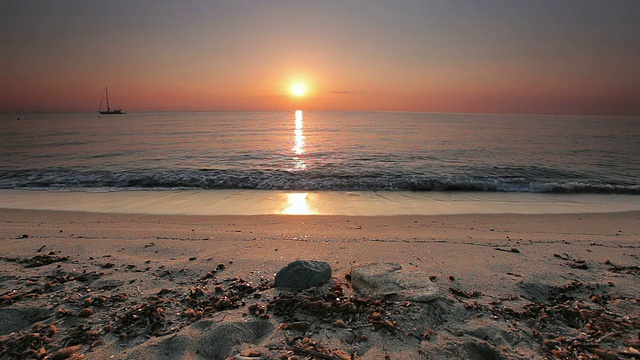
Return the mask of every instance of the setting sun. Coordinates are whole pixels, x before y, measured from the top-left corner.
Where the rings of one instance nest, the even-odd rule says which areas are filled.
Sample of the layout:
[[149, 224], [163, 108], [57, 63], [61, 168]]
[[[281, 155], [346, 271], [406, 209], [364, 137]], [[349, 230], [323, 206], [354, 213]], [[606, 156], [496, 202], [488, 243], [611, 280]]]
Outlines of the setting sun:
[[306, 85], [301, 83], [300, 83], [293, 85], [291, 88], [291, 93], [295, 96], [300, 97], [305, 95], [307, 91]]

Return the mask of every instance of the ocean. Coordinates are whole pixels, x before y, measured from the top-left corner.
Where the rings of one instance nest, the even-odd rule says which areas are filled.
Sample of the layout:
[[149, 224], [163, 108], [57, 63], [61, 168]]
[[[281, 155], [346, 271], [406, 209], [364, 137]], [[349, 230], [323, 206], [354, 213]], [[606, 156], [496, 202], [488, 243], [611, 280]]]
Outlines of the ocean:
[[313, 191], [426, 191], [609, 194], [640, 195], [640, 117], [617, 116], [402, 113], [383, 112], [272, 111], [268, 112], [211, 112], [129, 113], [125, 115], [71, 114], [3, 114], [0, 118], [0, 189], [81, 191], [233, 189]]

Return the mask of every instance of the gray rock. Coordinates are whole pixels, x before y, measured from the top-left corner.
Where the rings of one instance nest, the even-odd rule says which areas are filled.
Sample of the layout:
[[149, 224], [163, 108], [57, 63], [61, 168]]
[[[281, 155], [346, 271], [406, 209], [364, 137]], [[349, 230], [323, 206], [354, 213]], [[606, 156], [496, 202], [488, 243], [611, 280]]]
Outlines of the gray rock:
[[329, 282], [331, 278], [331, 268], [329, 264], [321, 261], [305, 260], [296, 260], [282, 269], [276, 274], [275, 281], [276, 287], [298, 291], [323, 285]]
[[403, 271], [401, 265], [394, 263], [371, 263], [352, 268], [351, 274], [353, 287], [360, 295], [378, 297], [396, 296], [405, 299], [417, 302], [429, 302], [441, 297], [441, 292], [431, 281], [428, 274], [422, 272], [412, 271]]

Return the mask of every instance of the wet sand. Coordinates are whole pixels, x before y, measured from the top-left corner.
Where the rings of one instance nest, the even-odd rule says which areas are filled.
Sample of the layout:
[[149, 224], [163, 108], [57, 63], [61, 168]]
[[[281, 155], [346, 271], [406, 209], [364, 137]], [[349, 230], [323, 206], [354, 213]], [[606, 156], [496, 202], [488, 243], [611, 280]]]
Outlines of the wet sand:
[[[640, 325], [640, 212], [529, 215], [497, 214], [412, 216], [207, 216], [115, 214], [0, 209], [0, 279], [0, 358], [50, 355], [66, 346], [68, 352], [94, 359], [172, 359], [279, 358], [370, 359], [527, 359], [551, 356], [634, 357]], [[439, 298], [429, 302], [415, 302], [395, 296], [369, 300], [353, 290], [349, 275], [354, 266], [387, 262], [400, 264], [405, 272], [425, 275], [424, 282], [439, 290]], [[290, 294], [273, 287], [274, 273], [296, 259], [324, 260], [331, 265], [333, 282], [321, 289], [300, 294]], [[373, 312], [389, 323], [372, 321]]]
[[422, 192], [394, 191], [318, 191], [300, 192], [273, 190], [223, 190], [101, 191], [95, 188], [92, 192], [75, 191], [10, 190], [0, 190], [0, 208], [11, 209], [69, 211], [126, 214], [182, 215], [318, 215], [365, 216], [432, 215], [491, 214], [547, 214], [602, 213], [640, 211], [640, 197], [632, 195], [516, 193], [490, 192]]

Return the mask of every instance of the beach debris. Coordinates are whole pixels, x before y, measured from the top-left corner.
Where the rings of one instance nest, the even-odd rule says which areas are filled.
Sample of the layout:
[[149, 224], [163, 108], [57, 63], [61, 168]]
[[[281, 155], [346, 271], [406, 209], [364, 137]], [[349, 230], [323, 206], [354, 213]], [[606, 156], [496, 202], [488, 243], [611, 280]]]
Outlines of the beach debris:
[[17, 359], [67, 359], [74, 355], [76, 359], [84, 358], [76, 353], [82, 349], [82, 345], [76, 345], [66, 348], [60, 349], [50, 354], [52, 346], [52, 338], [59, 332], [55, 324], [45, 325], [41, 323], [37, 322], [29, 329], [12, 333], [6, 336], [0, 336], [0, 358]]
[[310, 323], [306, 321], [295, 321], [297, 322], [288, 323], [284, 323], [281, 325], [281, 329], [293, 329], [302, 332], [306, 332], [310, 327]]
[[451, 293], [455, 295], [456, 296], [467, 298], [473, 298], [478, 297], [482, 295], [481, 292], [474, 290], [471, 292], [466, 292], [462, 290], [450, 287], [449, 289]]
[[329, 264], [325, 262], [312, 260], [297, 260], [290, 263], [277, 273], [275, 279], [275, 287], [283, 289], [289, 289], [295, 291], [300, 291], [314, 287], [321, 286], [329, 282], [331, 278], [331, 268]]
[[[391, 280], [384, 291], [365, 293], [362, 288], [373, 289], [373, 283], [363, 284], [361, 274], [353, 270], [346, 276], [341, 275], [327, 286], [315, 287], [299, 291], [269, 291], [274, 285], [272, 278], [253, 283], [237, 278], [221, 279], [222, 267], [210, 267], [214, 274], [205, 283], [198, 280], [205, 270], [186, 280], [180, 271], [163, 266], [156, 273], [158, 284], [148, 288], [142, 278], [134, 282], [109, 277], [124, 274], [125, 265], [114, 265], [115, 271], [96, 272], [89, 269], [100, 269], [100, 260], [78, 265], [72, 260], [66, 266], [25, 270], [17, 258], [7, 265], [30, 274], [9, 279], [0, 296], [0, 310], [7, 314], [17, 308], [42, 306], [45, 302], [51, 306], [49, 315], [39, 317], [36, 325], [32, 316], [25, 320], [30, 325], [21, 325], [0, 336], [0, 359], [24, 358], [49, 359], [56, 353], [71, 359], [81, 359], [95, 347], [114, 342], [127, 350], [152, 338], [173, 334], [158, 340], [170, 342], [183, 336], [180, 331], [194, 322], [202, 321], [194, 327], [226, 326], [231, 318], [242, 315], [242, 322], [230, 327], [221, 327], [217, 335], [234, 331], [245, 335], [231, 338], [237, 345], [242, 337], [269, 336], [269, 342], [248, 350], [244, 344], [239, 349], [215, 348], [226, 357], [236, 354], [237, 359], [285, 358], [345, 360], [354, 358], [383, 339], [421, 346], [418, 352], [437, 347], [455, 335], [454, 343], [464, 344], [478, 337], [473, 327], [461, 329], [456, 324], [460, 316], [473, 321], [502, 320], [519, 331], [519, 336], [545, 358], [592, 359], [615, 358], [627, 359], [640, 358], [640, 300], [613, 294], [615, 287], [572, 281], [561, 287], [546, 285], [533, 296], [495, 297], [489, 292], [467, 291], [463, 281], [442, 283], [447, 274], [433, 275], [403, 271], [401, 265], [387, 264], [386, 276]], [[635, 275], [640, 269], [636, 266], [617, 266], [608, 261], [604, 265], [610, 273]], [[419, 304], [421, 291], [442, 284], [441, 294], [431, 295], [436, 301]], [[267, 331], [262, 326], [245, 325], [259, 319], [256, 323], [271, 324]], [[565, 254], [566, 262], [581, 264]], [[60, 253], [49, 253], [49, 257], [63, 257]], [[279, 323], [277, 335], [269, 333]], [[470, 310], [452, 312], [453, 307]], [[25, 279], [27, 285], [13, 285]], [[523, 284], [523, 290], [530, 291], [528, 284]], [[127, 264], [117, 259], [114, 264]]]
[[334, 321], [332, 325], [333, 327], [338, 328], [346, 328], [348, 327], [344, 321], [345, 320], [339, 319], [335, 321]]
[[[281, 292], [272, 300], [268, 304], [268, 311], [285, 320], [306, 319], [310, 322], [316, 322], [320, 324], [327, 324], [326, 328], [345, 329], [352, 334], [349, 343], [356, 341], [365, 341], [369, 338], [364, 334], [353, 333], [354, 329], [368, 328], [374, 331], [383, 330], [394, 335], [398, 330], [397, 321], [391, 318], [391, 312], [396, 311], [403, 314], [405, 306], [411, 306], [410, 302], [402, 302], [366, 297], [360, 297], [356, 295], [346, 296], [343, 291], [344, 285], [337, 282], [332, 288], [332, 293], [317, 288], [299, 292]], [[295, 324], [295, 321], [279, 328], [285, 330], [294, 328], [289, 324]], [[335, 352], [331, 353], [323, 352], [332, 356], [338, 356]], [[309, 349], [308, 345], [303, 347]]]
[[572, 258], [569, 254], [565, 253], [562, 254], [564, 255], [557, 254], [553, 254], [554, 257], [563, 260], [567, 261], [566, 265], [572, 268], [579, 269], [588, 270], [589, 268], [585, 260], [577, 259]]
[[640, 266], [619, 266], [612, 264], [609, 260], [605, 260], [605, 264], [611, 266], [608, 270], [609, 271], [614, 273], [623, 274], [640, 275]]
[[166, 317], [162, 304], [170, 300], [158, 299], [150, 301], [145, 302], [131, 309], [115, 315], [115, 322], [113, 326], [113, 332], [117, 334], [122, 338], [134, 338], [140, 335], [148, 334], [152, 336], [163, 335], [169, 332], [162, 331], [166, 325], [170, 325], [170, 321], [165, 322]]
[[44, 290], [41, 288], [37, 288], [27, 291], [20, 291], [14, 290], [4, 294], [0, 296], [0, 305], [8, 305], [25, 298], [32, 298], [37, 297], [44, 293]]
[[[638, 341], [635, 337], [640, 336], [640, 319], [637, 315], [640, 311], [640, 303], [638, 299], [609, 295], [603, 291], [606, 287], [587, 285], [577, 281], [572, 281], [563, 286], [553, 288], [547, 300], [526, 304], [520, 309], [493, 305], [489, 310], [493, 316], [502, 317], [506, 319], [519, 319], [532, 328], [534, 337], [540, 342], [542, 352], [550, 358], [609, 359], [619, 359], [619, 355], [632, 356], [626, 354], [630, 349], [618, 350], [620, 344], [633, 344]], [[616, 313], [615, 308], [622, 309], [636, 308], [632, 315]], [[576, 334], [569, 337], [565, 334]]]
[[397, 322], [386, 319], [376, 320], [369, 318], [369, 322], [373, 325], [375, 330], [378, 330], [383, 329], [388, 331], [393, 334], [395, 334], [397, 330], [396, 326]]
[[87, 308], [89, 307], [82, 309], [78, 314], [77, 316], [83, 318], [87, 318], [95, 314], [95, 311], [91, 308]]
[[436, 336], [436, 331], [431, 327], [427, 327], [423, 334], [423, 338], [424, 340], [428, 340], [432, 338], [435, 334]]
[[82, 282], [84, 283], [91, 282], [100, 278], [104, 273], [88, 272], [67, 272], [63, 270], [58, 269], [54, 272], [46, 276], [49, 281], [49, 285], [45, 284], [45, 288], [49, 288], [69, 282], [74, 281]]
[[571, 261], [566, 264], [572, 268], [587, 270], [588, 269], [588, 265], [587, 265], [585, 260], [570, 259], [570, 260]]
[[520, 253], [520, 250], [516, 248], [505, 249], [498, 247], [494, 249], [498, 251], [509, 252], [516, 253]]
[[66, 336], [61, 340], [63, 344], [69, 345], [73, 345], [88, 344], [90, 349], [99, 345], [103, 342], [101, 337], [102, 335], [101, 331], [95, 330], [89, 325], [85, 323], [81, 323], [71, 327], [66, 333]]
[[217, 272], [222, 271], [226, 268], [227, 265], [223, 263], [221, 263], [217, 265], [216, 268], [210, 271], [202, 277], [200, 279], [201, 282], [205, 282], [209, 279], [211, 279], [215, 277], [217, 273]]
[[37, 255], [30, 258], [23, 259], [13, 258], [4, 258], [4, 260], [13, 262], [17, 262], [21, 264], [25, 264], [24, 267], [29, 268], [39, 267], [51, 264], [57, 262], [65, 262], [69, 260], [69, 257], [65, 256], [64, 257], [56, 256], [52, 256], [56, 253], [50, 252], [49, 254], [41, 255]]
[[295, 338], [287, 341], [293, 352], [299, 354], [312, 357], [317, 359], [332, 360], [351, 360], [352, 356], [346, 351], [339, 349], [331, 350], [325, 346], [320, 345], [318, 342], [312, 340], [308, 337], [304, 337], [300, 338]]
[[255, 357], [251, 356], [247, 356], [237, 355], [232, 358], [229, 359], [234, 360], [251, 360], [262, 359], [262, 356], [257, 356]]
[[59, 360], [68, 359], [73, 357], [76, 359], [80, 359], [76, 356], [76, 353], [82, 349], [82, 345], [73, 345], [75, 346], [71, 346], [60, 349], [54, 352], [49, 358], [49, 359], [54, 360]]

